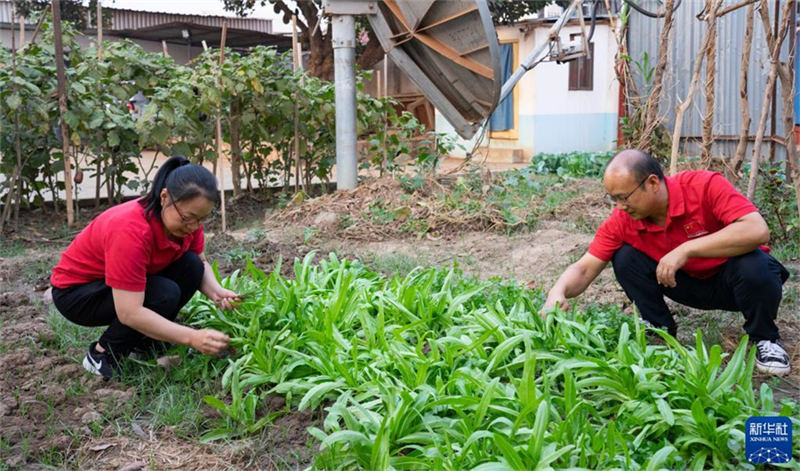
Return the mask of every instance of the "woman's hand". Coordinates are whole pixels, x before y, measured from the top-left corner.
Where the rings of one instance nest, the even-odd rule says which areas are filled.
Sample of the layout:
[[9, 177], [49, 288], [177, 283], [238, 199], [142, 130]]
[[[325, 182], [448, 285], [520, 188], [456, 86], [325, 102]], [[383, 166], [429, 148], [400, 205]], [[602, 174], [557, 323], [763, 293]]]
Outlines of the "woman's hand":
[[220, 287], [216, 287], [207, 294], [208, 298], [212, 300], [217, 307], [226, 310], [233, 308], [234, 304], [241, 301], [240, 295], [230, 290]]
[[190, 344], [191, 347], [205, 354], [216, 354], [221, 352], [229, 345], [230, 339], [226, 334], [213, 329], [202, 329], [198, 330], [195, 330], [192, 336]]

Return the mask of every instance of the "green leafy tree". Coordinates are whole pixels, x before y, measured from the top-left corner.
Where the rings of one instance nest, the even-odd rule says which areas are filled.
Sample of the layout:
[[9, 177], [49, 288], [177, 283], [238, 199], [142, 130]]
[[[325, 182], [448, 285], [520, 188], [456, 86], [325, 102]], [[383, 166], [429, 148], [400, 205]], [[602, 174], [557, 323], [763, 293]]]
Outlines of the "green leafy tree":
[[[97, 0], [92, 0], [85, 6], [83, 1], [79, 0], [60, 0], [61, 20], [71, 22], [77, 29], [82, 30], [87, 28], [87, 10], [93, 25], [96, 24], [96, 10]], [[18, 14], [28, 18], [43, 11], [52, 3], [51, 0], [13, 0], [15, 10]], [[110, 13], [106, 10], [103, 14], [103, 24], [106, 26], [110, 25], [111, 17]]]
[[520, 18], [543, 9], [548, 3], [555, 3], [565, 7], [570, 3], [569, 0], [557, 0], [554, 2], [550, 0], [489, 0], [489, 7], [493, 17], [494, 22], [497, 24], [507, 25], [512, 24]]
[[[276, 14], [282, 14], [283, 22], [287, 24], [291, 22], [292, 15], [297, 13], [297, 24], [299, 32], [299, 36], [305, 50], [310, 52], [310, 60], [308, 66], [308, 71], [310, 75], [329, 80], [333, 80], [333, 63], [332, 34], [330, 29], [320, 25], [323, 13], [321, 2], [312, 0], [297, 0], [295, 11], [284, 0], [223, 0], [225, 9], [241, 16], [245, 16], [250, 13], [257, 4], [264, 5], [271, 4]], [[366, 28], [369, 38], [368, 42], [357, 58], [357, 65], [363, 69], [368, 69], [381, 60], [384, 54], [378, 41], [371, 29]]]

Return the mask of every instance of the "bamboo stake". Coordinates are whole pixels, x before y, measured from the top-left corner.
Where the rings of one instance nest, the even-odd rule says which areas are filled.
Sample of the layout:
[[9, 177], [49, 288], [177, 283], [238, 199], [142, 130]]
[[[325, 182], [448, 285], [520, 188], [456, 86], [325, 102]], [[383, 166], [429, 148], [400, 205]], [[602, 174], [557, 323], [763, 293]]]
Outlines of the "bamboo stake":
[[748, 72], [753, 38], [755, 6], [751, 3], [747, 5], [746, 16], [746, 25], [739, 80], [739, 86], [741, 109], [741, 123], [740, 136], [733, 160], [727, 168], [729, 179], [733, 181], [738, 180], [738, 172], [746, 151], [750, 126], [752, 121], [749, 110], [747, 87], [748, 79]]
[[[60, 0], [52, 0], [54, 45], [57, 76], [57, 83], [62, 143], [63, 160], [64, 166], [66, 202], [67, 210], [67, 223], [70, 228], [74, 222], [74, 213], [72, 193], [72, 179], [71, 164], [69, 156], [69, 132], [65, 117], [67, 110], [66, 83], [61, 25]], [[54, 194], [54, 204], [56, 199]]]
[[48, 4], [42, 12], [40, 16], [35, 29], [31, 41], [27, 44], [32, 44], [35, 42], [44, 20], [51, 9], [52, 5]]
[[[382, 146], [381, 144], [382, 160], [380, 172], [382, 177], [384, 170], [388, 164], [388, 149], [386, 145], [386, 138], [388, 131], [388, 115], [384, 107], [383, 123]], [[385, 53], [383, 63], [383, 76], [382, 98], [388, 96], [388, 64], [389, 58], [388, 54]]]
[[[295, 92], [294, 115], [294, 143], [295, 165], [295, 192], [299, 192], [301, 185], [301, 163], [299, 137], [299, 117], [298, 94], [299, 93]], [[298, 57], [298, 43], [297, 20], [296, 15], [292, 15], [292, 34], [293, 70], [296, 74], [299, 69], [299, 65], [300, 57]]]
[[[774, 86], [776, 81], [780, 48], [786, 33], [788, 25], [789, 13], [789, 7], [795, 4], [791, 0], [784, 4], [782, 16], [780, 31], [777, 38], [773, 41], [770, 58], [770, 66], [767, 83], [765, 89], [760, 119], [752, 154], [750, 173], [747, 191], [747, 197], [752, 201], [754, 197], [759, 169], [760, 153], [760, 148], [763, 141], [766, 125], [766, 121], [769, 113]], [[768, 27], [765, 32], [768, 40], [772, 37]], [[762, 2], [761, 9], [769, 8], [767, 2]], [[765, 15], [767, 11], [762, 10], [762, 19]]]
[[[0, 234], [2, 234], [5, 222], [10, 219], [10, 214], [15, 188], [17, 192], [15, 203], [15, 214], [18, 214], [20, 194], [17, 181], [20, 177], [21, 169], [21, 151], [19, 121], [19, 109], [15, 113], [14, 127], [15, 129], [15, 144], [17, 161], [9, 183], [6, 201], [0, 221]], [[12, 30], [11, 39], [12, 43], [11, 47], [12, 57], [12, 75], [16, 77], [17, 67], [16, 62], [17, 48], [13, 28], [16, 18], [14, 9], [11, 14], [11, 20]], [[18, 84], [14, 83], [13, 88], [15, 92], [18, 88]]]
[[[224, 164], [222, 160], [223, 157], [221, 148], [222, 142], [222, 134], [221, 117], [222, 109], [220, 108], [217, 113], [216, 126], [216, 142], [218, 179], [220, 183], [220, 199], [222, 223], [222, 233], [225, 233], [227, 229], [226, 212], [225, 195]], [[219, 71], [218, 70], [217, 84], [220, 89], [222, 88], [222, 66], [224, 62], [224, 55], [227, 30], [227, 22], [223, 19], [220, 46]]]
[[103, 30], [102, 11], [102, 7], [101, 0], [97, 0], [96, 13], [96, 22], [98, 55], [98, 59], [102, 61], [103, 55]]
[[25, 47], [26, 41], [25, 16], [19, 16], [20, 25], [19, 26], [19, 30], [20, 44], [19, 42], [20, 49]]
[[[97, 55], [98, 63], [103, 61], [103, 33], [102, 10], [101, 0], [97, 0], [96, 17], [97, 45]], [[100, 158], [98, 158], [96, 166], [95, 203], [95, 207], [99, 207], [101, 184], [101, 173], [102, 167]], [[101, 148], [101, 155], [102, 153], [102, 146]]]

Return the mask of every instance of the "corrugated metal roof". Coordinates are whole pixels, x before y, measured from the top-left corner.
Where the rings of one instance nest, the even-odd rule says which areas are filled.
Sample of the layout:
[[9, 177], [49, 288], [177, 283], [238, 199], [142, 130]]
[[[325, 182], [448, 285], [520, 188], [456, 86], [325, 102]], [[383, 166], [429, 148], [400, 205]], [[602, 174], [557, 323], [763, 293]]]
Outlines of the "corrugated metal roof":
[[[739, 85], [739, 80], [746, 22], [746, 8], [741, 8], [717, 20], [717, 42], [715, 96], [713, 134], [724, 136], [739, 136], [741, 127]], [[684, 0], [675, 13], [675, 21], [664, 80], [663, 96], [660, 104], [659, 115], [665, 117], [666, 129], [673, 130], [676, 106], [687, 96], [694, 65], [707, 25], [695, 17], [703, 8], [703, 3]], [[769, 69], [769, 54], [760, 17], [755, 11], [754, 32], [748, 74], [748, 106], [751, 119], [750, 135], [754, 135], [757, 131]], [[634, 62], [642, 65], [645, 54], [649, 57], [650, 67], [656, 67], [659, 41], [664, 19], [652, 19], [631, 10], [629, 37], [629, 48], [635, 80], [640, 93], [646, 94], [646, 85]], [[699, 79], [698, 89], [690, 107], [684, 115], [682, 136], [702, 136], [702, 118], [705, 111], [705, 65]], [[781, 96], [779, 79], [776, 91], [776, 135], [783, 135]], [[714, 152], [718, 154], [733, 155], [737, 142], [724, 140], [715, 144]], [[781, 60], [786, 62], [792, 41], [790, 32], [781, 52]], [[766, 136], [771, 134], [771, 122], [767, 121]], [[652, 7], [657, 4], [655, 0], [646, 0], [645, 4]], [[723, 6], [735, 4], [733, 0], [724, 0]], [[770, 1], [769, 6], [774, 19], [774, 2]], [[687, 150], [691, 152], [694, 146], [690, 145]]]
[[[10, 24], [14, 8], [13, 7], [13, 3], [9, 1], [0, 1], [0, 24]], [[32, 20], [26, 19], [25, 24], [35, 24]]]
[[272, 19], [241, 18], [216, 16], [193, 15], [139, 11], [108, 8], [112, 13], [111, 30], [132, 30], [146, 28], [171, 23], [193, 23], [201, 25], [221, 28], [224, 20], [229, 28], [252, 31], [268, 34], [272, 34]]
[[[134, 30], [172, 23], [191, 23], [220, 28], [224, 19], [229, 28], [272, 34], [272, 19], [266, 19], [229, 17], [204, 15], [193, 15], [170, 13], [139, 11], [104, 7], [104, 11], [111, 11], [112, 15], [111, 26], [111, 31]], [[8, 24], [12, 21], [13, 3], [6, 0], [0, 0], [0, 23]], [[32, 20], [26, 19], [26, 24], [35, 24]]]

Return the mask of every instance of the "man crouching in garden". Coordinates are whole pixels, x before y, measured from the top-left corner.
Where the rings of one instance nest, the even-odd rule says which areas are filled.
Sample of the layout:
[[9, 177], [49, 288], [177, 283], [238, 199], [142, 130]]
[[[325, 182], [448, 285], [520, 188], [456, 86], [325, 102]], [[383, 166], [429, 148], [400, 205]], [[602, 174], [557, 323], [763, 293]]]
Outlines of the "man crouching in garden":
[[719, 173], [708, 171], [688, 171], [666, 178], [658, 161], [648, 154], [637, 150], [625, 150], [616, 155], [607, 165], [603, 178], [607, 201], [615, 205], [613, 212], [599, 228], [585, 255], [566, 269], [549, 292], [544, 308], [568, 307], [566, 300], [583, 293], [610, 261], [617, 280], [638, 309], [644, 323], [650, 327], [662, 328], [675, 335], [678, 327], [664, 300], [664, 295], [679, 303], [700, 309], [717, 309], [742, 312], [745, 319], [743, 327], [757, 347], [756, 366], [762, 372], [778, 375], [788, 374], [790, 370], [789, 358], [781, 343], [775, 320], [782, 295], [782, 285], [789, 276], [788, 271], [768, 253], [769, 228], [754, 205]]

